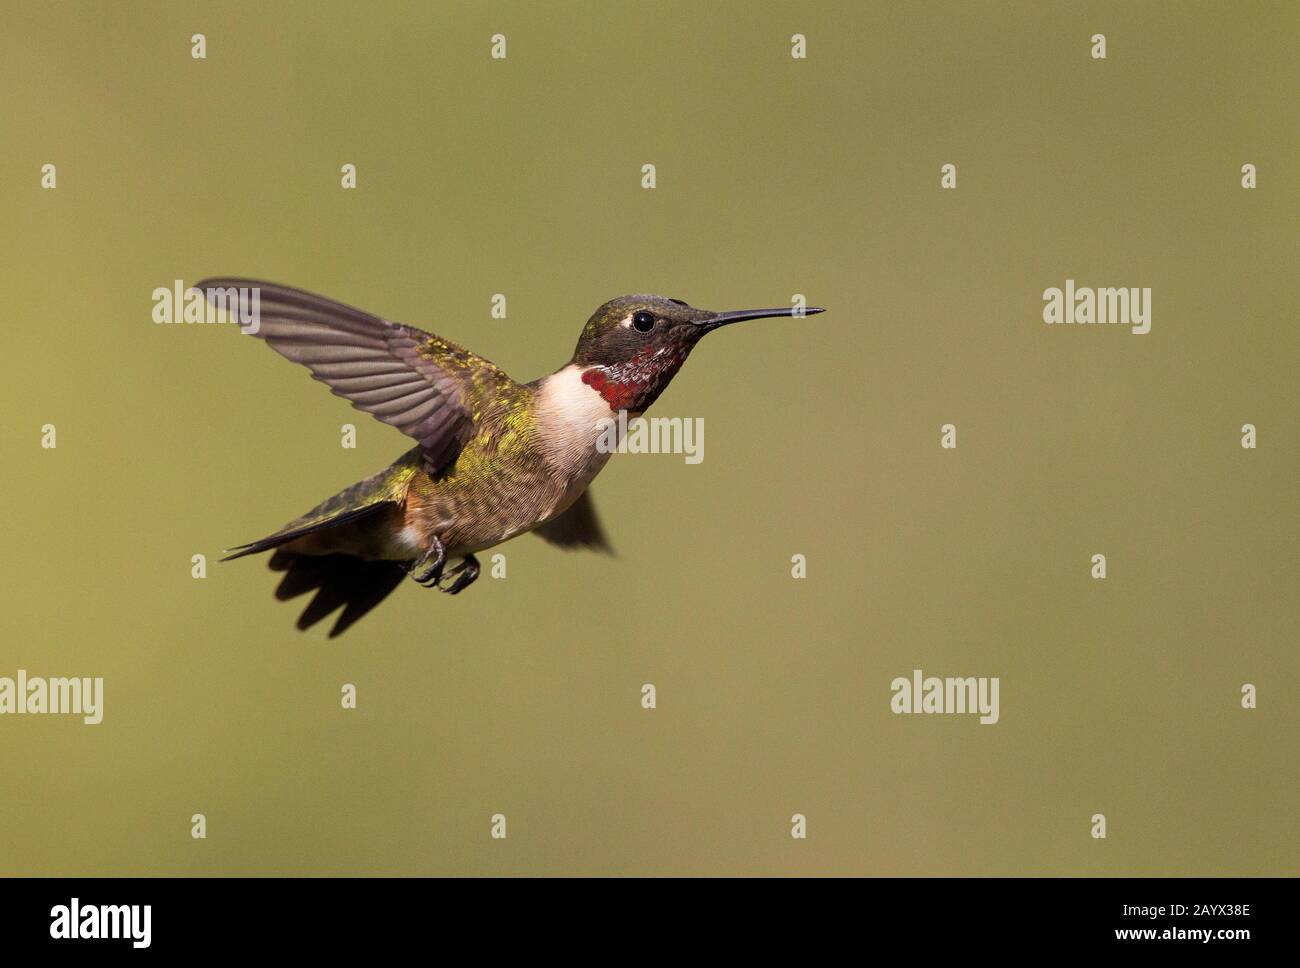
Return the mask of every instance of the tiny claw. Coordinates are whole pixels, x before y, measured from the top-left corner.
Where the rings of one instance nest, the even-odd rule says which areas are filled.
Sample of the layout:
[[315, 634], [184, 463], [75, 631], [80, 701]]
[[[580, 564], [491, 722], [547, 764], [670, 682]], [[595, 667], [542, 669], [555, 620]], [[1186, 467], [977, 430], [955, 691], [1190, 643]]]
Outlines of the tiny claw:
[[409, 571], [410, 576], [419, 584], [425, 587], [431, 587], [438, 586], [443, 576], [443, 571], [446, 560], [446, 550], [442, 541], [435, 536], [430, 548], [422, 558], [412, 562]]
[[462, 563], [447, 573], [444, 577], [456, 576], [454, 582], [445, 588], [440, 582], [438, 588], [451, 595], [457, 595], [471, 584], [478, 578], [480, 571], [479, 563], [473, 555], [467, 555]]

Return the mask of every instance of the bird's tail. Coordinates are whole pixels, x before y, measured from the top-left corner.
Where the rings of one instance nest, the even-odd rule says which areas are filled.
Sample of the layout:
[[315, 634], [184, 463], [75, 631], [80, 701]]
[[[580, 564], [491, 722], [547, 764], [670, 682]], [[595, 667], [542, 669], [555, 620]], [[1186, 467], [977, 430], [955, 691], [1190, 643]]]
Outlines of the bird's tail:
[[420, 453], [417, 448], [387, 469], [345, 489], [272, 534], [250, 543], [229, 549], [223, 561], [271, 550], [275, 550], [269, 562], [271, 570], [285, 573], [274, 595], [284, 601], [314, 590], [315, 595], [298, 620], [298, 629], [307, 629], [340, 607], [344, 609], [331, 630], [331, 638], [340, 634], [394, 590], [408, 570], [405, 562], [372, 559], [367, 551], [390, 524], [382, 515], [399, 510]]
[[387, 501], [351, 510], [321, 520], [313, 520], [307, 523], [294, 522], [277, 532], [253, 542], [230, 549], [226, 553], [220, 560], [227, 561], [273, 549], [299, 538], [354, 522], [391, 506]]
[[305, 630], [325, 618], [341, 606], [343, 610], [328, 635], [332, 638], [339, 635], [383, 600], [400, 584], [407, 572], [404, 564], [392, 561], [372, 561], [345, 554], [306, 555], [280, 548], [269, 559], [270, 569], [285, 573], [275, 592], [277, 600], [286, 601], [313, 590], [315, 594], [296, 622], [299, 630]]
[[256, 541], [229, 549], [221, 560], [230, 560], [275, 548], [301, 537], [356, 522], [385, 509], [391, 509], [404, 499], [408, 483], [415, 469], [419, 453], [418, 448], [402, 456], [391, 466], [346, 488], [272, 534]]

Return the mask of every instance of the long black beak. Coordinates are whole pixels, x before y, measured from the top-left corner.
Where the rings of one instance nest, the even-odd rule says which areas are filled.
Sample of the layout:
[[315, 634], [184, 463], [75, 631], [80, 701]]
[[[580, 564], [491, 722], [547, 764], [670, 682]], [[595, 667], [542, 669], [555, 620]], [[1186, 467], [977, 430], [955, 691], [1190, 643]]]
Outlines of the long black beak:
[[696, 324], [709, 330], [733, 323], [750, 320], [777, 317], [791, 317], [817, 314], [826, 311], [822, 308], [814, 307], [806, 307], [801, 310], [790, 307], [722, 312], [703, 320]]

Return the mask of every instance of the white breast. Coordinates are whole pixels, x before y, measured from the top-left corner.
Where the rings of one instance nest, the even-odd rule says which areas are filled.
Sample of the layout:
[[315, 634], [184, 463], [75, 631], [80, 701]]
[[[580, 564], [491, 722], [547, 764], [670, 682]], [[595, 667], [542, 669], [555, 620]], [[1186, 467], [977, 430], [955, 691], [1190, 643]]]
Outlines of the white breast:
[[544, 512], [541, 519], [545, 520], [566, 509], [582, 492], [611, 456], [596, 445], [604, 434], [607, 440], [618, 440], [606, 430], [617, 417], [603, 397], [581, 379], [583, 368], [570, 364], [542, 381], [536, 397], [537, 428], [554, 473], [564, 486], [564, 494], [555, 505]]

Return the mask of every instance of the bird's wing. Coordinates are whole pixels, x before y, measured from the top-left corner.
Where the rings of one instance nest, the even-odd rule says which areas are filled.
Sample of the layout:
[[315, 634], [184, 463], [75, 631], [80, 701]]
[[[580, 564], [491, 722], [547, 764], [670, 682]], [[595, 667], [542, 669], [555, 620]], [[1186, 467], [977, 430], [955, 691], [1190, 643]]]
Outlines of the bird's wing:
[[613, 550], [597, 517], [589, 488], [566, 510], [550, 521], [534, 529], [535, 533], [550, 543], [567, 549], [586, 548], [613, 554]]
[[422, 448], [426, 470], [434, 474], [452, 462], [470, 436], [483, 406], [518, 386], [494, 364], [434, 335], [304, 291], [261, 281], [233, 278], [213, 278], [196, 285], [215, 306], [239, 311], [247, 324], [243, 330], [262, 339], [283, 356], [306, 367], [335, 394], [415, 439]]

